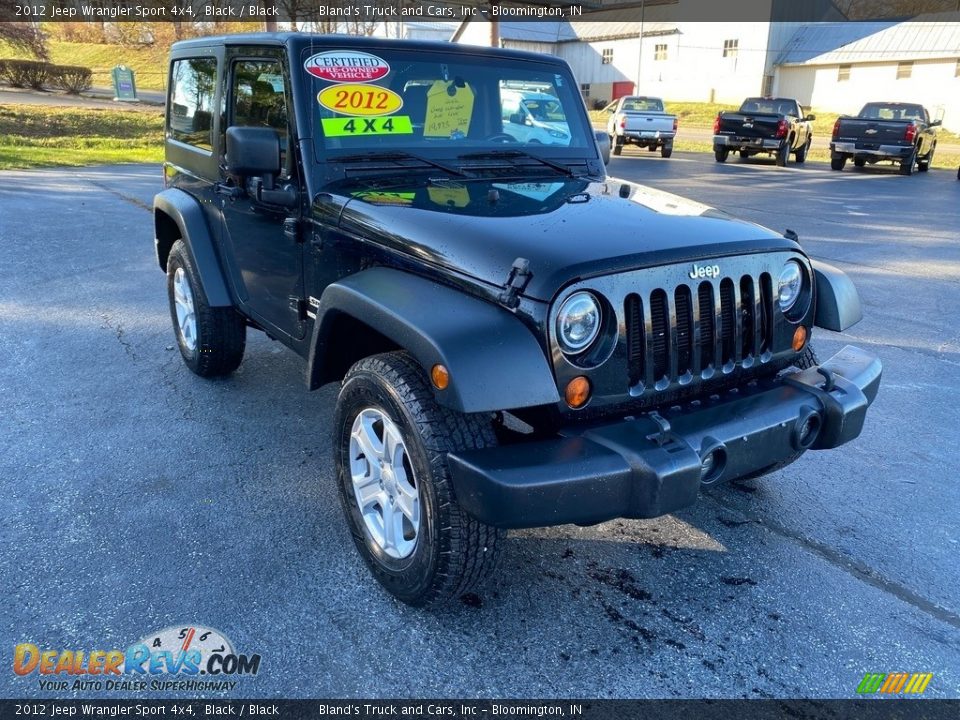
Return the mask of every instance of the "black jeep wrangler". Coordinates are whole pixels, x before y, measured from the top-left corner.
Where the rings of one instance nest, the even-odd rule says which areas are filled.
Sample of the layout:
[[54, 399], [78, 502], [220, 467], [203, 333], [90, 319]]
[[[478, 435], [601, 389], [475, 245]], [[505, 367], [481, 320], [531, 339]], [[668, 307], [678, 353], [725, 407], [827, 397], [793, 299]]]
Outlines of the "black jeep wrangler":
[[[206, 38], [174, 44], [170, 58], [164, 191], [155, 197], [156, 253], [167, 282], [174, 331], [187, 367], [202, 377], [229, 375], [243, 360], [246, 328], [260, 329], [305, 358], [307, 388], [340, 382], [332, 433], [340, 498], [359, 552], [382, 585], [404, 602], [420, 605], [466, 593], [494, 566], [503, 529], [656, 517], [694, 504], [701, 486], [761, 475], [794, 461], [807, 449], [832, 449], [859, 436], [882, 374], [879, 359], [851, 346], [819, 364], [809, 344], [813, 325], [841, 331], [861, 318], [857, 292], [842, 272], [808, 258], [798, 241], [658, 191], [609, 179], [575, 79], [566, 63], [553, 57], [504, 50], [293, 33]], [[519, 91], [552, 96], [548, 131], [516, 124], [500, 99]]]

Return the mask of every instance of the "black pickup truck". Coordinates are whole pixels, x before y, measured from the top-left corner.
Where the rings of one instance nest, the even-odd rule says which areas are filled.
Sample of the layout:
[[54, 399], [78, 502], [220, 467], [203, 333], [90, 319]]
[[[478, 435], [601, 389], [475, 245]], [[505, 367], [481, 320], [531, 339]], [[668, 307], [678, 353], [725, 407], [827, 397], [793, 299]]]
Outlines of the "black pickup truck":
[[797, 100], [786, 98], [747, 98], [737, 112], [720, 112], [714, 123], [714, 149], [716, 162], [725, 162], [731, 151], [739, 151], [741, 159], [762, 153], [774, 155], [777, 166], [785, 166], [792, 152], [797, 163], [804, 163], [812, 141], [812, 129], [809, 122], [815, 119], [815, 115], [804, 115], [802, 107]]
[[835, 121], [830, 145], [831, 153], [831, 169], [838, 171], [843, 169], [848, 158], [852, 158], [856, 167], [861, 168], [870, 163], [889, 161], [899, 165], [900, 174], [911, 175], [915, 167], [922, 172], [928, 171], [933, 158], [937, 140], [936, 129], [942, 122], [937, 120], [931, 122], [927, 110], [919, 104], [879, 102], [866, 103], [856, 117], [842, 116]]

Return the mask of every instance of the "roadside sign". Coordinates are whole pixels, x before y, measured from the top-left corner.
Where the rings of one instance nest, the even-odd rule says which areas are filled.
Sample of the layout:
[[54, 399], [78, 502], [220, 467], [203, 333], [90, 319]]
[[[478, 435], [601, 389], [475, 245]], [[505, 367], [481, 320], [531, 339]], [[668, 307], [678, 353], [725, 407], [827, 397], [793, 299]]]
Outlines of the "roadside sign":
[[111, 72], [115, 94], [114, 101], [138, 101], [133, 70], [124, 65], [120, 65], [113, 68]]

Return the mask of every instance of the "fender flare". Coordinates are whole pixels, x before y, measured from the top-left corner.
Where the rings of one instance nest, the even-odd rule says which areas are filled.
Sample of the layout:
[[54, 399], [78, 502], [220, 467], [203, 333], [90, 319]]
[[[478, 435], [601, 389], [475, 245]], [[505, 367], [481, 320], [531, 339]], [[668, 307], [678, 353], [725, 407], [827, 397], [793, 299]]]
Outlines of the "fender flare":
[[173, 221], [193, 261], [194, 266], [199, 274], [205, 295], [210, 306], [215, 307], [226, 307], [235, 305], [228, 290], [203, 209], [195, 199], [182, 190], [172, 188], [163, 191], [155, 196], [153, 205], [157, 232], [155, 239], [158, 261], [162, 269], [166, 269], [166, 258], [161, 256], [161, 242], [158, 213], [163, 213]]
[[412, 355], [428, 375], [434, 364], [443, 364], [450, 373], [450, 385], [444, 390], [433, 389], [438, 403], [457, 411], [468, 413], [485, 412], [558, 403], [559, 397], [552, 371], [535, 336], [520, 319], [502, 307], [422, 277], [391, 268], [375, 267], [354, 274], [328, 286], [320, 299], [307, 362], [307, 382], [311, 390], [340, 377], [329, 369], [324, 354], [349, 339], [333, 337], [331, 331], [340, 316], [346, 315], [365, 324]]
[[852, 280], [841, 270], [829, 264], [816, 260], [811, 260], [815, 276], [815, 292], [816, 304], [814, 324], [818, 327], [837, 332], [842, 332], [860, 321], [863, 316], [859, 294]]

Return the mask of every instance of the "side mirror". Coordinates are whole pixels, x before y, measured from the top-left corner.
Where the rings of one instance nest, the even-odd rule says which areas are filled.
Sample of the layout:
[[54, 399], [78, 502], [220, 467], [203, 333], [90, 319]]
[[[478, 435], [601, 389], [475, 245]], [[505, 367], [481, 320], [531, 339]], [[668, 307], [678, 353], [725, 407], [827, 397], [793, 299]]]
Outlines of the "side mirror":
[[226, 130], [226, 169], [230, 173], [247, 179], [247, 190], [257, 201], [290, 207], [297, 203], [297, 194], [295, 189], [288, 185], [279, 189], [275, 188], [275, 180], [281, 169], [280, 158], [280, 138], [276, 130], [271, 128], [233, 126]]
[[816, 116], [812, 114], [808, 115], [803, 119], [806, 121], [812, 121], [816, 120]]
[[512, 113], [509, 118], [509, 122], [513, 124], [524, 124], [524, 119], [522, 113]]
[[226, 130], [226, 168], [232, 174], [245, 177], [272, 175], [276, 176], [280, 171], [280, 142], [278, 133], [273, 128], [243, 127], [234, 126]]
[[929, 124], [929, 127], [934, 127], [941, 126], [942, 124], [942, 120], [938, 119], [933, 121]]
[[611, 150], [610, 143], [610, 138], [605, 131], [595, 131], [595, 139], [602, 159], [605, 165], [609, 163]]

